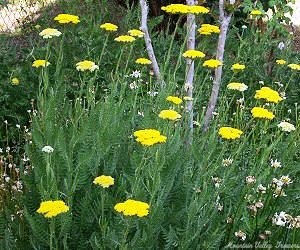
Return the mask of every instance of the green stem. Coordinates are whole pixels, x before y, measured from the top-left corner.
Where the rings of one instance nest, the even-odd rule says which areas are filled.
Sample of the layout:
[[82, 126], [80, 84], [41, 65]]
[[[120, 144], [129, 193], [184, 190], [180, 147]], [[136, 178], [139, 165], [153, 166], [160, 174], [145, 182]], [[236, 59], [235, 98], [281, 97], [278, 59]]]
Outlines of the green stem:
[[100, 56], [99, 62], [98, 65], [101, 63], [104, 52], [105, 49], [108, 41], [109, 34], [107, 34], [104, 42]]
[[122, 47], [121, 50], [118, 60], [115, 72], [116, 75], [119, 69], [120, 64], [122, 56], [124, 51], [124, 47]]

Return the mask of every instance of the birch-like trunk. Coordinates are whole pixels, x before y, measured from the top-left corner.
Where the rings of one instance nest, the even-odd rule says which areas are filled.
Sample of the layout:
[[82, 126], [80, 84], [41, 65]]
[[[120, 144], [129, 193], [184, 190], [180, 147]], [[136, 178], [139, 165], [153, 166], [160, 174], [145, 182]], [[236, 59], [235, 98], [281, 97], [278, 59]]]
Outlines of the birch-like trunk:
[[[223, 66], [220, 66], [215, 69], [215, 73], [213, 81], [213, 85], [211, 94], [204, 119], [203, 127], [203, 131], [206, 132], [208, 129], [216, 106], [220, 88], [222, 77], [222, 72]], [[224, 53], [227, 34], [232, 15], [230, 12], [229, 14], [225, 11], [224, 0], [219, 0], [219, 10], [220, 14], [219, 19], [221, 24], [220, 31], [217, 48], [216, 59], [222, 62], [223, 62]], [[235, 4], [235, 1], [230, 0], [230, 4]]]
[[[186, 58], [186, 69], [185, 86], [186, 96], [190, 97], [190, 101], [189, 99], [186, 103], [187, 121], [187, 145], [191, 145], [193, 140], [193, 101], [192, 99], [193, 95], [193, 91], [194, 69], [194, 60], [188, 58], [187, 60]], [[187, 50], [191, 50], [195, 49], [195, 34], [196, 28], [195, 19], [195, 15], [191, 14], [187, 14]], [[186, 1], [187, 5], [195, 5], [196, 0], [188, 0]]]
[[140, 0], [141, 12], [141, 25], [140, 30], [144, 32], [144, 37], [146, 48], [148, 55], [149, 58], [152, 62], [152, 66], [154, 75], [162, 84], [160, 70], [155, 55], [151, 40], [148, 29], [147, 22], [149, 8], [147, 4], [146, 0]]

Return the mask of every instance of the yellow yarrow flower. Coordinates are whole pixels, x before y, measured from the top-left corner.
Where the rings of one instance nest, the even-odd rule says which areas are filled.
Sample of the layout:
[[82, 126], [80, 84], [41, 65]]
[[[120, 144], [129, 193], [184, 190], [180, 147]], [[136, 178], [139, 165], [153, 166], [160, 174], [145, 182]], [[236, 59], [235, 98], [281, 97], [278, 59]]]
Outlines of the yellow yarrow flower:
[[222, 65], [222, 62], [216, 59], [212, 59], [204, 61], [203, 66], [205, 67], [212, 68], [216, 68]]
[[93, 182], [94, 184], [102, 186], [103, 188], [107, 188], [112, 185], [114, 185], [114, 178], [110, 176], [101, 175], [101, 176], [96, 177]]
[[183, 57], [191, 59], [200, 58], [206, 57], [204, 56], [206, 55], [202, 52], [198, 50], [188, 50], [183, 53]]
[[128, 42], [128, 43], [132, 42], [136, 40], [133, 36], [126, 35], [123, 35], [116, 37], [114, 40], [118, 42]]
[[132, 216], [136, 215], [139, 217], [143, 217], [148, 215], [149, 213], [149, 209], [150, 207], [148, 203], [143, 202], [130, 199], [129, 199], [124, 202], [120, 203], [117, 203], [114, 207], [114, 208], [117, 212], [122, 213], [126, 216]]
[[271, 111], [269, 111], [266, 109], [259, 107], [256, 107], [252, 108], [251, 112], [253, 117], [256, 118], [260, 118], [272, 120], [275, 116]]
[[159, 117], [163, 119], [166, 119], [173, 120], [173, 121], [181, 118], [182, 117], [179, 113], [174, 110], [163, 110], [159, 113]]
[[181, 104], [183, 102], [181, 98], [174, 96], [169, 96], [165, 99], [168, 101], [173, 103], [177, 105]]
[[250, 15], [256, 16], [257, 15], [262, 15], [263, 13], [259, 10], [252, 10], [250, 13]]
[[79, 17], [75, 15], [65, 14], [61, 14], [57, 15], [54, 19], [54, 20], [60, 22], [58, 23], [64, 24], [71, 23], [76, 24], [80, 22]]
[[131, 29], [133, 30], [129, 30], [128, 33], [130, 36], [137, 37], [141, 38], [142, 37], [146, 34], [140, 30], [136, 29]]
[[108, 31], [113, 31], [111, 32], [117, 31], [118, 27], [118, 26], [111, 23], [103, 23], [105, 24], [101, 24], [100, 27], [100, 28], [105, 30]]
[[195, 6], [197, 5], [192, 6], [181, 4], [169, 4], [171, 5], [161, 7], [161, 9], [168, 13], [173, 14], [205, 14], [209, 12], [209, 9], [206, 8], [202, 6]]
[[149, 65], [152, 63], [151, 60], [150, 60], [146, 58], [139, 58], [134, 62], [138, 64]]
[[236, 71], [241, 71], [245, 69], [245, 65], [243, 64], [236, 63], [232, 65], [231, 70], [235, 71], [238, 72]]
[[134, 136], [136, 137], [136, 141], [140, 143], [144, 146], [151, 146], [158, 143], [165, 143], [167, 138], [166, 136], [161, 135], [159, 131], [154, 129], [142, 129], [144, 130], [139, 130], [134, 132]]
[[36, 67], [37, 68], [42, 67], [46, 67], [50, 65], [50, 64], [47, 60], [43, 60], [40, 59], [36, 60], [35, 60], [32, 65], [32, 67]]
[[300, 71], [300, 65], [298, 64], [288, 64], [287, 66], [293, 70], [295, 70]]
[[286, 61], [282, 59], [278, 59], [277, 61], [276, 59], [276, 63], [279, 65], [283, 65], [286, 64]]
[[246, 84], [238, 82], [232, 82], [228, 84], [227, 87], [228, 89], [233, 90], [237, 90], [241, 92], [242, 92], [248, 89], [248, 86]]
[[268, 102], [277, 103], [283, 100], [283, 99], [279, 94], [278, 92], [268, 87], [262, 87], [261, 89], [256, 91], [256, 93], [254, 97], [256, 99], [264, 99]]
[[85, 71], [89, 70], [91, 72], [96, 71], [94, 70], [99, 69], [98, 64], [97, 66], [94, 62], [87, 60], [83, 60], [85, 61], [78, 62], [76, 65], [76, 69], [79, 71]]
[[15, 77], [11, 79], [11, 84], [14, 85], [19, 85], [20, 82], [18, 78]]
[[51, 218], [56, 216], [62, 213], [68, 212], [69, 211], [69, 207], [61, 200], [53, 200], [55, 201], [49, 200], [51, 201], [47, 201], [41, 202], [39, 209], [37, 211], [38, 213], [43, 214], [45, 218]]
[[198, 30], [199, 33], [203, 35], [211, 35], [213, 33], [220, 33], [220, 28], [217, 26], [209, 24], [202, 24], [200, 28]]
[[55, 36], [55, 37], [59, 37], [62, 33], [56, 29], [51, 28], [47, 28], [43, 30], [38, 34], [41, 36], [45, 39], [47, 39], [51, 38]]
[[241, 130], [230, 127], [221, 127], [218, 132], [218, 134], [224, 139], [229, 139], [227, 140], [234, 139], [240, 138], [240, 136], [244, 133]]

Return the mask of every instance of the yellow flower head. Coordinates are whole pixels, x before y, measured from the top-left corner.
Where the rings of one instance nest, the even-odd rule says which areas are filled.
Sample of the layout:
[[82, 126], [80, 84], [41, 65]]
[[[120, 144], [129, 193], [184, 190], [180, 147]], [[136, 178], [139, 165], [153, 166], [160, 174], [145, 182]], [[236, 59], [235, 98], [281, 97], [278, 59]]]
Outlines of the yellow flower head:
[[48, 39], [53, 37], [55, 36], [57, 37], [61, 35], [61, 32], [56, 29], [51, 28], [47, 28], [45, 29], [38, 34], [44, 38], [44, 39]]
[[205, 14], [209, 12], [209, 9], [206, 8], [202, 6], [195, 6], [197, 5], [192, 6], [181, 4], [171, 4], [167, 6], [163, 6], [161, 9], [168, 13], [173, 14]]
[[65, 14], [61, 14], [57, 15], [54, 19], [54, 20], [60, 22], [58, 23], [64, 24], [71, 23], [76, 24], [80, 22], [79, 17], [75, 15]]
[[282, 59], [278, 59], [277, 61], [276, 59], [276, 63], [279, 65], [283, 65], [286, 64], [286, 61]]
[[133, 30], [129, 30], [128, 33], [130, 36], [136, 37], [140, 37], [140, 38], [144, 36], [145, 33], [140, 30], [136, 29], [131, 29]]
[[76, 65], [76, 69], [79, 71], [85, 71], [89, 70], [91, 72], [96, 71], [94, 70], [99, 69], [98, 64], [97, 66], [94, 62], [87, 60], [83, 60], [85, 61], [78, 62]]
[[220, 28], [217, 26], [209, 24], [202, 24], [200, 28], [198, 30], [199, 33], [203, 35], [211, 35], [213, 33], [220, 33]]
[[118, 26], [111, 23], [105, 23], [101, 25], [100, 24], [100, 28], [106, 30], [106, 31], [110, 31], [114, 32], [112, 31], [117, 31], [118, 27]]
[[298, 64], [288, 64], [287, 66], [293, 70], [295, 70], [300, 71], [300, 65]]
[[143, 202], [130, 199], [129, 199], [124, 202], [120, 203], [117, 203], [114, 207], [114, 208], [117, 212], [122, 213], [126, 216], [133, 216], [135, 215], [139, 217], [143, 217], [148, 215], [149, 213], [149, 209], [150, 207], [148, 203]]
[[252, 10], [250, 13], [250, 15], [257, 16], [258, 15], [262, 15], [263, 13], [259, 10]]
[[101, 175], [101, 176], [96, 177], [93, 182], [94, 184], [102, 186], [103, 188], [107, 188], [112, 185], [114, 185], [114, 178], [110, 176]]
[[244, 70], [245, 68], [245, 66], [246, 65], [237, 63], [232, 65], [231, 70], [235, 71], [235, 72]]
[[259, 118], [272, 120], [275, 116], [274, 114], [266, 109], [259, 107], [255, 107], [253, 108], [252, 108], [251, 112], [253, 117], [255, 118]]
[[166, 136], [161, 135], [159, 131], [154, 129], [146, 129], [142, 130], [139, 130], [134, 132], [134, 136], [136, 137], [136, 141], [140, 143], [144, 146], [151, 146], [158, 143], [165, 143], [167, 138]]
[[191, 14], [196, 14], [194, 15], [201, 14], [205, 14], [209, 13], [209, 9], [202, 6], [196, 5], [192, 5], [194, 6], [188, 6], [188, 13]]
[[198, 50], [187, 50], [187, 51], [183, 53], [183, 57], [191, 59], [200, 58], [206, 57], [204, 56], [206, 55], [202, 52]]
[[11, 79], [11, 84], [14, 85], [19, 85], [20, 82], [18, 78], [15, 77]]
[[151, 60], [150, 60], [146, 58], [139, 58], [134, 62], [138, 64], [149, 65], [152, 63]]
[[256, 99], [264, 99], [268, 102], [277, 103], [283, 100], [283, 99], [279, 94], [278, 92], [268, 87], [262, 87], [261, 89], [256, 91], [256, 93], [254, 97]]
[[32, 67], [36, 67], [37, 68], [42, 67], [46, 67], [50, 65], [50, 64], [47, 60], [43, 60], [39, 59], [40, 60], [35, 60], [32, 65]]
[[222, 65], [222, 62], [216, 59], [212, 59], [204, 61], [203, 66], [205, 67], [212, 68], [216, 68]]
[[173, 103], [177, 105], [181, 104], [183, 102], [181, 98], [174, 96], [169, 96], [165, 99], [168, 101]]
[[159, 113], [159, 117], [163, 119], [166, 119], [173, 120], [173, 121], [181, 118], [182, 117], [179, 113], [174, 110], [163, 110]]
[[233, 90], [237, 90], [241, 92], [242, 92], [248, 89], [248, 86], [246, 84], [237, 82], [232, 82], [228, 84], [227, 87], [228, 89]]
[[133, 36], [127, 35], [123, 35], [116, 37], [114, 40], [118, 42], [128, 42], [128, 43], [132, 42], [136, 40]]
[[69, 211], [69, 207], [61, 200], [53, 200], [55, 201], [49, 200], [51, 201], [47, 201], [41, 202], [39, 209], [38, 208], [37, 212], [44, 215], [44, 217], [49, 218], [51, 218], [56, 216], [59, 214], [64, 213]]
[[244, 133], [241, 130], [230, 127], [221, 127], [218, 132], [218, 134], [224, 139], [229, 139], [227, 140], [234, 139], [240, 138], [240, 136]]

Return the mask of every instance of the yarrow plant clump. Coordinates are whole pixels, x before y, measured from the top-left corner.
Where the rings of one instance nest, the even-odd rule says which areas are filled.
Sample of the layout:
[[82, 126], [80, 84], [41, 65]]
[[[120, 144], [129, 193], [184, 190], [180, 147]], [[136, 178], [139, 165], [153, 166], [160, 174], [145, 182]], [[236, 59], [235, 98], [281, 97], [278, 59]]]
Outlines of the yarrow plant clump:
[[287, 66], [293, 70], [300, 71], [300, 65], [298, 64], [288, 64]]
[[252, 10], [250, 13], [250, 15], [257, 16], [264, 14], [259, 10]]
[[283, 65], [286, 64], [286, 61], [282, 59], [278, 59], [277, 61], [276, 59], [276, 63], [279, 65]]
[[276, 103], [277, 103], [283, 100], [283, 99], [278, 92], [268, 87], [262, 87], [261, 89], [256, 91], [256, 93], [254, 97], [256, 99], [263, 99], [269, 102]]
[[159, 113], [159, 117], [163, 119], [176, 120], [180, 119], [181, 117], [181, 115], [177, 112], [174, 110], [163, 110]]
[[57, 15], [54, 19], [54, 20], [59, 22], [61, 24], [66, 24], [71, 23], [76, 24], [80, 22], [79, 17], [75, 15], [67, 14], [61, 14]]
[[139, 130], [134, 132], [134, 136], [136, 137], [136, 141], [140, 143], [144, 146], [151, 146], [158, 143], [165, 143], [167, 139], [167, 137], [163, 135], [161, 135], [159, 131], [154, 129], [142, 129], [144, 130]]
[[139, 217], [143, 217], [148, 215], [149, 213], [149, 208], [150, 208], [149, 204], [144, 202], [131, 199], [129, 199], [124, 202], [120, 203], [117, 203], [114, 207], [114, 208], [117, 212], [122, 213], [126, 216], [133, 216], [135, 215]]
[[237, 82], [232, 82], [228, 84], [227, 87], [228, 89], [233, 90], [237, 90], [241, 92], [242, 92], [248, 89], [248, 86], [246, 84]]
[[11, 79], [11, 84], [14, 85], [19, 85], [20, 83], [19, 79], [15, 77]]
[[193, 59], [197, 58], [201, 58], [205, 57], [205, 54], [202, 52], [198, 50], [187, 50], [187, 51], [183, 53], [183, 57]]
[[85, 71], [89, 70], [91, 72], [96, 71], [94, 70], [99, 69], [99, 66], [97, 65], [93, 62], [88, 60], [86, 60], [76, 63], [76, 69], [79, 71]]
[[97, 177], [96, 177], [93, 182], [94, 184], [102, 186], [103, 188], [107, 188], [112, 185], [114, 185], [114, 178], [110, 176], [102, 175]]
[[102, 25], [101, 23], [100, 28], [105, 30], [107, 31], [114, 32], [118, 30], [118, 26], [114, 24], [110, 23], [105, 23], [103, 24]]
[[46, 60], [45, 60], [40, 59], [36, 60], [33, 62], [32, 67], [40, 68], [38, 67], [44, 67], [44, 68], [50, 65], [50, 63]]
[[218, 134], [224, 139], [229, 139], [227, 140], [236, 139], [240, 138], [240, 136], [244, 133], [240, 130], [235, 128], [229, 127], [221, 127], [219, 130]]
[[37, 211], [38, 213], [43, 214], [45, 218], [51, 218], [56, 216], [62, 213], [65, 213], [69, 211], [69, 207], [66, 205], [64, 201], [60, 200], [53, 200], [55, 201], [49, 200], [51, 201], [45, 201], [41, 202], [39, 209]]
[[276, 116], [270, 111], [269, 111], [266, 109], [259, 107], [255, 107], [253, 108], [252, 108], [251, 112], [253, 117], [256, 118], [261, 118], [271, 120]]
[[56, 29], [51, 28], [47, 28], [45, 29], [38, 34], [44, 38], [44, 39], [48, 39], [54, 37], [59, 37], [62, 33]]

